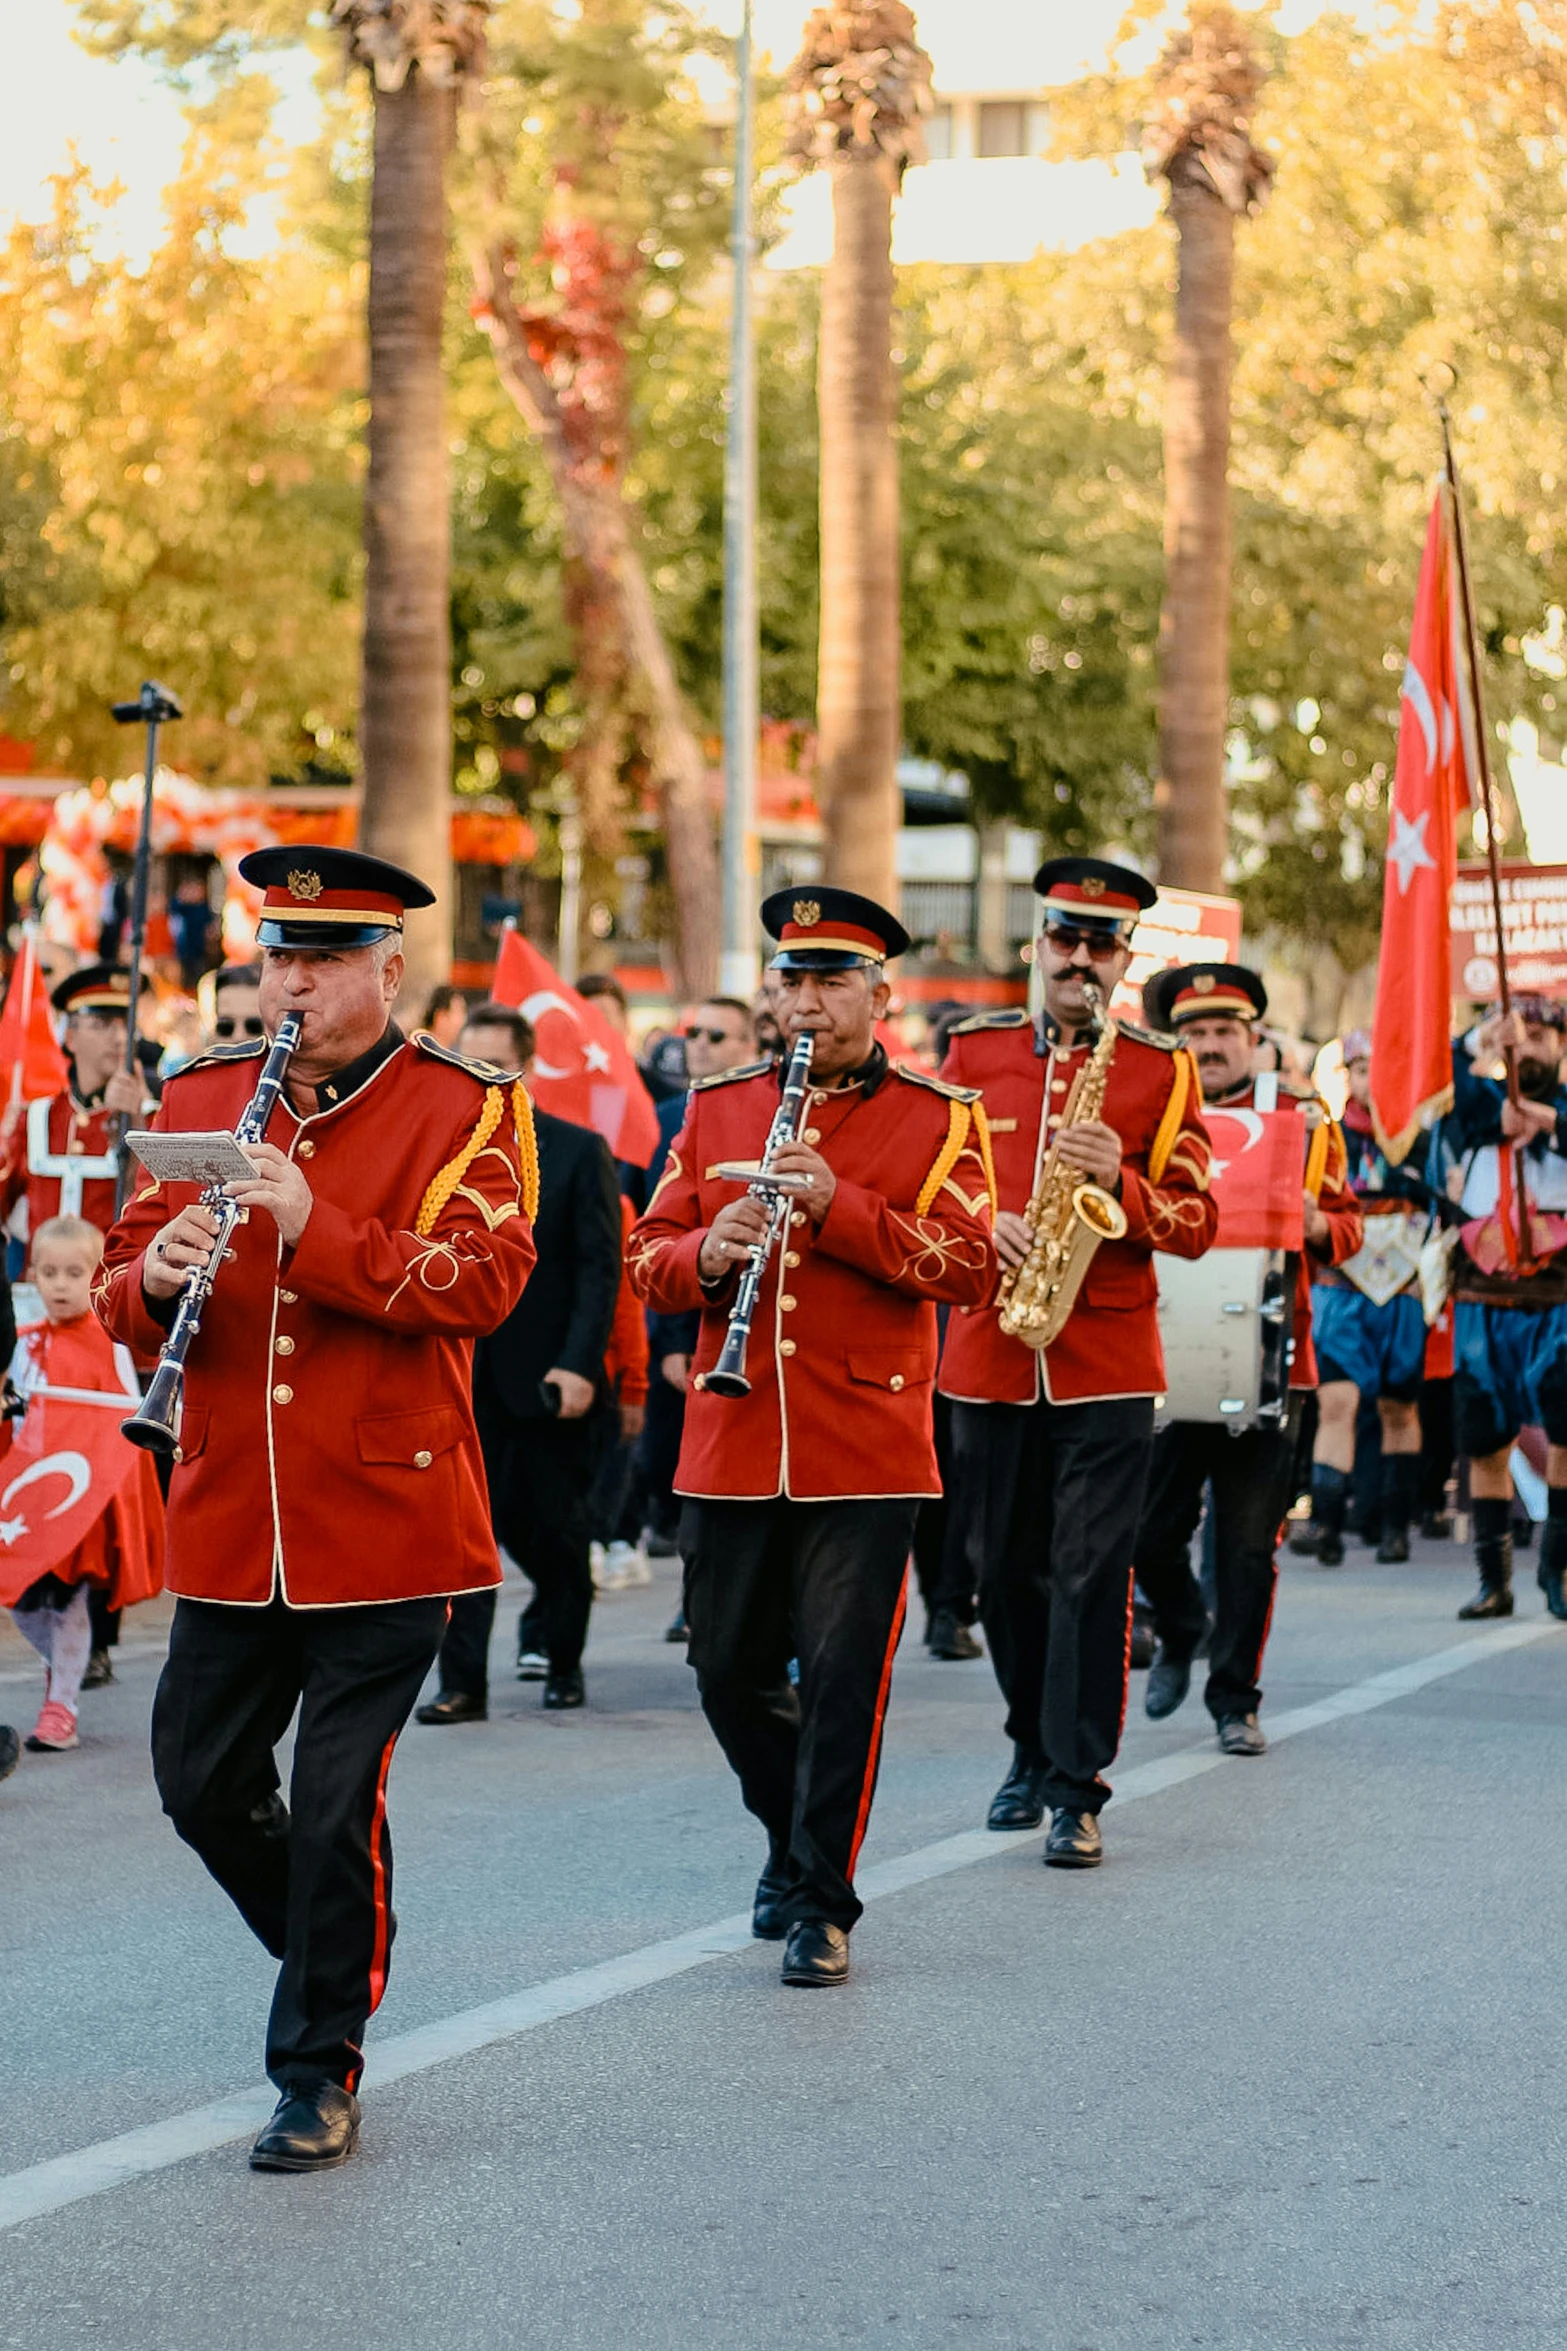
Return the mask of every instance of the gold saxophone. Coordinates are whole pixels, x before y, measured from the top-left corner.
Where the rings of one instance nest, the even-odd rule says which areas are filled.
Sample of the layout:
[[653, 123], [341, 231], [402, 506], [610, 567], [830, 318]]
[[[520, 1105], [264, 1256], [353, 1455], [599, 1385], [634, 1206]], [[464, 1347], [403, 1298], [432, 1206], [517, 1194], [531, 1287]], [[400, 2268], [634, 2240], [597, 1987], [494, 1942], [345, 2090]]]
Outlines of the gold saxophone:
[[1051, 1344], [1064, 1328], [1097, 1248], [1104, 1239], [1120, 1239], [1127, 1231], [1127, 1216], [1115, 1196], [1060, 1158], [1059, 1136], [1073, 1125], [1100, 1119], [1118, 1034], [1097, 990], [1086, 984], [1084, 992], [1097, 1029], [1091, 1053], [1073, 1084], [1055, 1137], [1041, 1167], [1037, 1184], [1023, 1215], [1034, 1237], [1023, 1265], [1004, 1274], [1000, 1290], [999, 1328], [1009, 1336], [1040, 1350]]

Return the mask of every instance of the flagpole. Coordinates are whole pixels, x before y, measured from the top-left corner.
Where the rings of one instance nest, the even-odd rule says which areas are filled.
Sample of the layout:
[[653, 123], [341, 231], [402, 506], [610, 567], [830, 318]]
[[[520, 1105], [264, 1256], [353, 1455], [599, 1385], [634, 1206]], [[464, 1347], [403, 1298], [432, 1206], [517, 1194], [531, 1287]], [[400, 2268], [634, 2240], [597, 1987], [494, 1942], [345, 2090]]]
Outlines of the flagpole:
[[[1463, 501], [1452, 440], [1446, 396], [1432, 392], [1443, 441], [1445, 477], [1452, 501], [1456, 563], [1486, 825], [1486, 846], [1497, 946], [1498, 994], [1504, 1023], [1510, 1020], [1512, 1004], [1506, 957], [1497, 836], [1497, 806], [1490, 762], [1488, 731], [1480, 667]], [[1519, 1100], [1516, 1049], [1509, 1043], [1503, 1050], [1509, 1098], [1516, 1107]]]
[[[1489, 739], [1480, 666], [1464, 507], [1445, 394], [1432, 392], [1443, 440], [1445, 474], [1453, 509], [1454, 545], [1486, 824], [1486, 847], [1495, 929], [1499, 1003], [1504, 1028], [1511, 1025], [1512, 1001], [1505, 946], [1498, 844], [1497, 804], [1490, 760]], [[1533, 1254], [1533, 1233], [1527, 1186], [1515, 1151], [1519, 1218], [1518, 1240], [1526, 1257]], [[1521, 1106], [1517, 1048], [1510, 1040], [1502, 1047], [1507, 1096], [1515, 1111]]]

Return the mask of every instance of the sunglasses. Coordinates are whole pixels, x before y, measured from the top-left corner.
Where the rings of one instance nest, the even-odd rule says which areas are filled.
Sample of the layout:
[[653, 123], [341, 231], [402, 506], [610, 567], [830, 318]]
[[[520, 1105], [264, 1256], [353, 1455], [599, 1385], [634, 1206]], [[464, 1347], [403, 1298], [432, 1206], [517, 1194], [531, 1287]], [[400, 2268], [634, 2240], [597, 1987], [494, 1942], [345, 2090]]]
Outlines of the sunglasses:
[[1094, 963], [1105, 963], [1115, 958], [1125, 948], [1126, 940], [1116, 930], [1088, 929], [1074, 924], [1052, 922], [1046, 926], [1044, 937], [1052, 952], [1064, 959], [1070, 958], [1080, 946], [1086, 949], [1090, 958]]
[[231, 1039], [241, 1033], [248, 1038], [254, 1039], [264, 1035], [263, 1023], [259, 1016], [245, 1016], [242, 1021], [233, 1016], [224, 1015], [216, 1018], [213, 1025], [215, 1035], [221, 1039]]
[[727, 1030], [696, 1025], [685, 1026], [681, 1033], [687, 1041], [704, 1040], [714, 1046], [720, 1046], [732, 1040]]

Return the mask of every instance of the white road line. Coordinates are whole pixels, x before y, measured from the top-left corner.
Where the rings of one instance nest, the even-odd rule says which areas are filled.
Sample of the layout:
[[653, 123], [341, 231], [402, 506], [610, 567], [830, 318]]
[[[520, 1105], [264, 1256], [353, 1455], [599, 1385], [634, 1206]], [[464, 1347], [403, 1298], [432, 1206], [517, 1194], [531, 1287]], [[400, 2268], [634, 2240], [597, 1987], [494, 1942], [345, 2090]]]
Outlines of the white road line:
[[[747, 1911], [530, 1987], [368, 2047], [366, 2083], [376, 2089], [686, 1972], [717, 1958], [754, 1948]], [[100, 2194], [252, 2134], [270, 2114], [277, 2093], [264, 2086], [227, 2097], [0, 2179], [0, 2231]], [[1465, 1668], [1533, 1642], [1559, 1628], [1548, 1618], [1506, 1624], [1438, 1653], [1373, 1676], [1269, 1720], [1270, 1744], [1389, 1704]], [[1014, 1854], [1042, 1841], [1044, 1830], [1005, 1836], [971, 1829], [863, 1871], [857, 1884], [867, 1904], [991, 1858]], [[1231, 1764], [1208, 1739], [1118, 1775], [1115, 1788], [1116, 1809]]]

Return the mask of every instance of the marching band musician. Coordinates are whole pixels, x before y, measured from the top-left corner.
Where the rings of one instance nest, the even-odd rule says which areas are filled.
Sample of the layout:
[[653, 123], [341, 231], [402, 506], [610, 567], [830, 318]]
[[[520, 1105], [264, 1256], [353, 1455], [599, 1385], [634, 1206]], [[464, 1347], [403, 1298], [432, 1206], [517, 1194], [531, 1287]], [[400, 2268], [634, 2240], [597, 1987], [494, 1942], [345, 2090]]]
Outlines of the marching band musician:
[[1366, 1227], [1364, 1246], [1349, 1259], [1317, 1266], [1312, 1294], [1313, 1338], [1319, 1373], [1319, 1419], [1313, 1454], [1311, 1525], [1292, 1538], [1290, 1548], [1330, 1566], [1341, 1562], [1349, 1480], [1354, 1468], [1358, 1409], [1362, 1399], [1376, 1402], [1382, 1428], [1377, 1561], [1390, 1564], [1409, 1560], [1409, 1527], [1417, 1501], [1421, 1446], [1420, 1403], [1426, 1356], [1427, 1324], [1420, 1288], [1420, 1256], [1437, 1198], [1409, 1163], [1392, 1165], [1377, 1142], [1370, 1111], [1370, 1034], [1362, 1028], [1345, 1035], [1342, 1048], [1349, 1093], [1342, 1124], [1350, 1186], [1360, 1203]]
[[883, 965], [910, 944], [899, 923], [869, 898], [816, 884], [771, 895], [760, 916], [778, 945], [770, 980], [785, 1044], [815, 1038], [803, 1132], [773, 1156], [776, 1171], [810, 1181], [794, 1199], [754, 1317], [744, 1396], [721, 1396], [706, 1387], [724, 1341], [738, 1272], [767, 1229], [766, 1209], [724, 1165], [758, 1160], [780, 1101], [780, 1070], [765, 1061], [697, 1081], [661, 1180], [629, 1244], [633, 1285], [655, 1312], [702, 1311], [677, 1477], [690, 1651], [706, 1716], [770, 1842], [752, 1913], [758, 1937], [785, 1941], [782, 1981], [811, 1988], [847, 1980], [849, 1933], [862, 1911], [852, 1881], [875, 1787], [892, 1664], [903, 1622], [906, 1570], [919, 1499], [940, 1492], [931, 1434], [938, 1301], [977, 1305], [994, 1285], [986, 1143], [973, 1096], [888, 1059], [874, 1032], [890, 998]]
[[[537, 1166], [526, 1096], [496, 1071], [463, 1061], [425, 1035], [410, 1043], [389, 1016], [403, 975], [403, 911], [434, 902], [426, 884], [375, 857], [303, 845], [248, 854], [239, 871], [263, 889], [261, 1012], [269, 1036], [291, 1012], [304, 1024], [266, 1140], [247, 1149], [255, 1175], [231, 1191], [243, 1210], [193, 1346], [168, 1505], [166, 1583], [179, 1597], [153, 1718], [153, 1765], [164, 1809], [280, 1965], [266, 2054], [279, 2106], [250, 2153], [253, 2168], [307, 2172], [346, 2161], [356, 2141], [364, 2029], [384, 1990], [394, 1932], [385, 1785], [394, 1747], [440, 1644], [451, 1595], [501, 1580], [470, 1393], [473, 1339], [494, 1330], [518, 1301], [531, 1266]], [[146, 1182], [113, 1230], [95, 1303], [110, 1333], [145, 1355], [159, 1350], [190, 1269], [207, 1263], [218, 1224], [190, 1184]], [[206, 1055], [170, 1080], [157, 1122], [165, 1132], [232, 1130], [255, 1090], [265, 1038]], [[299, 1708], [289, 1806], [282, 1802], [273, 1750]]]
[[1129, 964], [1133, 926], [1157, 894], [1140, 874], [1096, 858], [1050, 860], [1034, 877], [1040, 912], [1035, 954], [1044, 994], [1038, 1021], [1019, 1011], [977, 1017], [955, 1030], [942, 1075], [980, 1092], [996, 1151], [996, 1251], [1007, 1268], [1025, 1263], [1033, 1236], [1023, 1214], [1049, 1150], [1120, 1200], [1126, 1235], [1101, 1243], [1064, 1329], [1042, 1350], [1003, 1333], [991, 1305], [950, 1316], [939, 1385], [954, 1404], [952, 1522], [966, 1527], [985, 1629], [1007, 1707], [1014, 1763], [988, 1811], [992, 1829], [1033, 1829], [1052, 1810], [1044, 1860], [1053, 1867], [1094, 1867], [1103, 1857], [1097, 1815], [1111, 1793], [1103, 1776], [1118, 1747], [1127, 1691], [1132, 1558], [1157, 1396], [1164, 1384], [1152, 1256], [1157, 1250], [1198, 1258], [1211, 1244], [1217, 1215], [1208, 1194], [1210, 1152], [1191, 1061], [1168, 1041], [1119, 1024], [1102, 1117], [1064, 1125], [1063, 1112], [1091, 1049], [1093, 1013], [1085, 982], [1107, 1003]]
[[[1153, 1609], [1157, 1646], [1144, 1703], [1150, 1717], [1161, 1720], [1175, 1711], [1188, 1693], [1193, 1658], [1208, 1629], [1207, 1607], [1191, 1567], [1190, 1548], [1210, 1481], [1215, 1535], [1216, 1607], [1205, 1699], [1225, 1754], [1260, 1756], [1268, 1744], [1258, 1721], [1259, 1679], [1277, 1580], [1276, 1549], [1289, 1503], [1305, 1398], [1317, 1381], [1311, 1330], [1311, 1266], [1340, 1264], [1362, 1244], [1362, 1214], [1348, 1185], [1344, 1141], [1324, 1103], [1269, 1078], [1263, 1107], [1287, 1102], [1302, 1114], [1305, 1249], [1296, 1267], [1289, 1405], [1282, 1424], [1234, 1430], [1219, 1422], [1172, 1421], [1156, 1435], [1135, 1555], [1137, 1580]], [[1266, 1014], [1267, 994], [1259, 975], [1238, 964], [1173, 967], [1150, 984], [1151, 1011], [1196, 1059], [1205, 1105], [1239, 1110], [1256, 1108], [1261, 1087], [1253, 1075], [1254, 1024]]]
[[50, 991], [51, 1006], [65, 1015], [64, 1047], [71, 1063], [68, 1084], [60, 1094], [33, 1102], [11, 1137], [0, 1185], [0, 1220], [8, 1218], [19, 1199], [26, 1196], [31, 1232], [55, 1216], [80, 1216], [106, 1234], [114, 1221], [118, 1159], [111, 1129], [117, 1115], [136, 1121], [155, 1108], [140, 1070], [128, 1073], [124, 1067], [130, 1004], [130, 973], [123, 967], [99, 964], [73, 971]]

